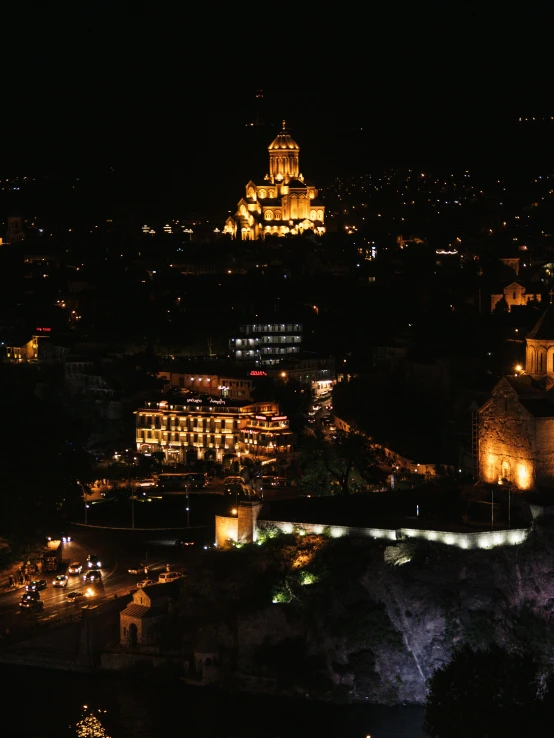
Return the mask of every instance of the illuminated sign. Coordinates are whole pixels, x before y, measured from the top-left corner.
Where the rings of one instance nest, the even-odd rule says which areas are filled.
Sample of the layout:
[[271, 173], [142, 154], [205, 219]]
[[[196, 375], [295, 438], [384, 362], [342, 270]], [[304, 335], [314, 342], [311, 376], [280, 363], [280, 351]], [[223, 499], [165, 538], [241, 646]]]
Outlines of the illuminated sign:
[[36, 332], [51, 332], [51, 328], [49, 327], [37, 327], [36, 330]]
[[192, 398], [187, 401], [189, 403], [196, 403], [201, 404], [202, 402], [202, 400], [200, 399], [192, 399]]
[[225, 404], [225, 400], [221, 399], [210, 399], [209, 403], [210, 402], [212, 404]]
[[266, 372], [262, 370], [252, 370], [249, 372], [249, 376], [267, 376], [267, 372]]
[[277, 416], [270, 419], [273, 421], [283, 421], [287, 420], [287, 416]]
[[255, 416], [255, 419], [258, 420], [268, 420], [267, 416]]

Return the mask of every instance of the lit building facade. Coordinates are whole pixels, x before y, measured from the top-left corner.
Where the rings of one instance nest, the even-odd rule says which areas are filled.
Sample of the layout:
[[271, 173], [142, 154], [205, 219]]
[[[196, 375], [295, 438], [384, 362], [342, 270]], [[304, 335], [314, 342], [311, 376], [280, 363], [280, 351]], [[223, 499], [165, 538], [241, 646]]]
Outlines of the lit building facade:
[[526, 287], [518, 282], [513, 282], [503, 288], [503, 293], [491, 294], [491, 311], [493, 311], [500, 300], [504, 300], [508, 311], [515, 306], [524, 306], [531, 302], [541, 302], [542, 296], [540, 292], [527, 292]]
[[479, 476], [482, 481], [496, 483], [508, 483], [521, 490], [554, 486], [554, 306], [550, 304], [526, 339], [526, 358], [525, 369], [517, 367], [514, 374], [503, 377], [494, 388], [489, 399], [479, 410], [478, 439]]
[[284, 457], [293, 452], [293, 435], [289, 428], [288, 417], [280, 415], [278, 404], [271, 402], [249, 403], [234, 402], [220, 398], [211, 398], [207, 400], [186, 398], [181, 405], [165, 401], [153, 402], [136, 411], [136, 449], [140, 453], [164, 452], [167, 460], [176, 463], [189, 463], [196, 459], [212, 460], [222, 463], [224, 458], [244, 454], [253, 457]]
[[306, 231], [311, 231], [319, 235], [325, 233], [325, 207], [318, 197], [318, 189], [304, 180], [299, 167], [299, 147], [290, 134], [283, 120], [282, 129], [269, 146], [269, 173], [265, 175], [263, 184], [256, 184], [252, 179], [247, 183], [244, 197], [239, 201], [236, 213], [227, 219], [224, 231], [235, 239], [246, 240], [264, 239], [268, 234], [278, 236], [297, 235]]
[[298, 323], [261, 323], [241, 325], [239, 329], [240, 337], [230, 339], [229, 347], [232, 358], [237, 362], [247, 362], [252, 364], [268, 366], [280, 363], [283, 359], [297, 355], [301, 352], [302, 336], [302, 325]]
[[157, 377], [166, 381], [164, 388], [166, 391], [170, 389], [180, 389], [210, 396], [228, 398], [234, 400], [252, 400], [253, 379], [246, 376], [231, 376], [227, 373], [219, 375], [200, 372], [158, 372]]
[[50, 327], [45, 332], [33, 334], [30, 339], [14, 342], [10, 342], [5, 347], [5, 352], [6, 360], [11, 363], [33, 363], [44, 359], [51, 358], [51, 348], [49, 342], [49, 335]]

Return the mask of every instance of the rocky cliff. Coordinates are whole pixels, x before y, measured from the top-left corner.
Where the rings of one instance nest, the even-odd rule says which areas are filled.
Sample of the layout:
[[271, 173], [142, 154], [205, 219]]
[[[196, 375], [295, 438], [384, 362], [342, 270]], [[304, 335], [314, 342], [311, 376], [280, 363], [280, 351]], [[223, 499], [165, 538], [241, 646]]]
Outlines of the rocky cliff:
[[193, 637], [206, 632], [217, 642], [220, 656], [219, 678], [232, 688], [261, 683], [279, 692], [332, 700], [389, 704], [424, 702], [427, 692], [427, 683], [434, 670], [448, 662], [455, 648], [465, 643], [477, 648], [496, 643], [511, 651], [531, 653], [547, 672], [554, 658], [554, 623], [550, 623], [554, 602], [554, 528], [547, 520], [539, 521], [526, 543], [518, 546], [471, 552], [423, 541], [390, 543], [361, 539], [276, 534], [259, 544], [210, 553], [185, 587], [182, 605], [183, 630]]

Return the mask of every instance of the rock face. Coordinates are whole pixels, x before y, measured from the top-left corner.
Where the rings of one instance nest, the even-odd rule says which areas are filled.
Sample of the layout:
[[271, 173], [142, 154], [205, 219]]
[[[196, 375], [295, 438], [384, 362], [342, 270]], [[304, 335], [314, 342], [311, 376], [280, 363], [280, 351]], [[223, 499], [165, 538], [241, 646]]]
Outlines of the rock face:
[[[279, 550], [277, 543], [269, 559], [260, 546], [256, 552], [245, 552], [241, 574], [231, 584], [228, 564], [225, 568], [225, 608], [219, 612], [221, 659], [229, 686], [239, 688], [246, 676], [250, 690], [257, 681], [274, 684], [276, 692], [333, 700], [389, 704], [425, 702], [428, 681], [435, 670], [449, 661], [455, 648], [465, 643], [480, 649], [495, 642], [510, 651], [531, 653], [546, 670], [554, 654], [554, 637], [549, 620], [554, 609], [554, 530], [539, 524], [522, 546], [470, 552], [423, 541], [398, 543], [398, 556], [384, 543], [367, 540], [332, 540], [314, 536], [295, 543], [293, 536], [282, 536], [286, 541]], [[187, 602], [197, 618], [209, 603], [202, 602], [192, 580]], [[217, 575], [212, 568], [213, 593], [217, 592]], [[229, 553], [221, 551], [215, 555], [223, 560]], [[217, 620], [211, 602], [211, 618]], [[244, 591], [237, 583], [242, 576]]]

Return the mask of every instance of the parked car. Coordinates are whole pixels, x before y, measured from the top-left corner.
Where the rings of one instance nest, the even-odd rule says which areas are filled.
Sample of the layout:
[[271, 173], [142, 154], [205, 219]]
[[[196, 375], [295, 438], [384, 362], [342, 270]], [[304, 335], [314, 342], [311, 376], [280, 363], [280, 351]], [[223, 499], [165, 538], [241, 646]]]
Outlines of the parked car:
[[71, 562], [68, 568], [68, 574], [71, 575], [76, 575], [81, 574], [83, 568], [81, 563], [77, 561], [72, 561], [74, 562]]
[[92, 583], [97, 582], [102, 580], [102, 572], [98, 569], [89, 569], [82, 577], [83, 581], [88, 583]]
[[25, 588], [26, 592], [33, 592], [45, 589], [47, 586], [47, 581], [43, 579], [39, 580], [33, 580], [27, 584]]
[[68, 580], [68, 576], [66, 575], [58, 575], [53, 579], [52, 583], [53, 587], [65, 587], [67, 584]]
[[163, 572], [159, 574], [158, 581], [160, 583], [165, 583], [174, 581], [185, 578], [185, 574], [178, 572], [173, 572]]
[[139, 588], [142, 588], [150, 586], [158, 583], [158, 582], [154, 580], [145, 579], [140, 581], [135, 585]]

